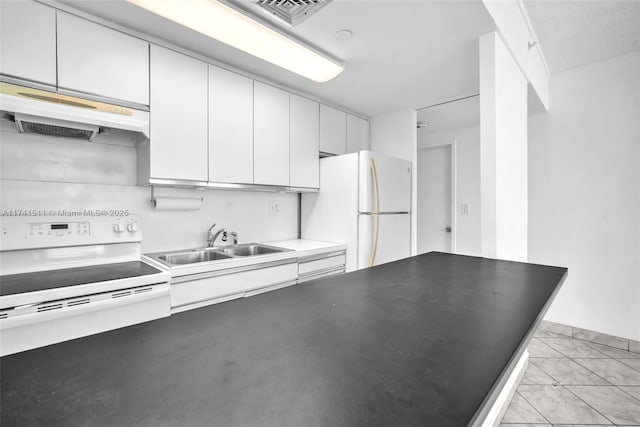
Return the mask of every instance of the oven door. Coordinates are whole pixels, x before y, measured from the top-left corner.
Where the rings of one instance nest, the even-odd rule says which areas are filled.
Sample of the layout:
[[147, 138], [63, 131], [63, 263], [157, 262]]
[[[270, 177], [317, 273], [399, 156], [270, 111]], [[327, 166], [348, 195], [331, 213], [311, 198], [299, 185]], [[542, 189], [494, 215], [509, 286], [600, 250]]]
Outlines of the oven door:
[[7, 355], [60, 342], [148, 321], [170, 315], [170, 295], [168, 282], [95, 294], [17, 307], [0, 311], [0, 356]]

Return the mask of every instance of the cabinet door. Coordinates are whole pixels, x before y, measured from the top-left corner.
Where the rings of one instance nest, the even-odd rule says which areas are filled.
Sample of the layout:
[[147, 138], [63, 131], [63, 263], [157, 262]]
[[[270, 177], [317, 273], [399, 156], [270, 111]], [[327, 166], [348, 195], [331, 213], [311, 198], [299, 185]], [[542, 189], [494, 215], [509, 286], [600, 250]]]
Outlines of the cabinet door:
[[324, 105], [320, 105], [320, 151], [326, 153], [338, 155], [346, 153], [346, 113]]
[[235, 73], [213, 66], [209, 64], [209, 180], [215, 182], [238, 183], [253, 184], [253, 80]]
[[289, 186], [289, 94], [283, 90], [255, 81], [254, 86], [254, 184]]
[[358, 117], [347, 114], [347, 152], [350, 153], [356, 152], [364, 150], [369, 150], [369, 122]]
[[208, 70], [206, 63], [161, 47], [151, 45], [150, 80], [151, 84], [150, 125], [150, 174], [152, 178], [207, 181], [208, 177], [207, 92]]
[[58, 70], [58, 86], [62, 88], [145, 105], [149, 105], [149, 44], [145, 41], [130, 36], [109, 28], [62, 12], [58, 12], [57, 28]]
[[319, 104], [306, 98], [291, 94], [290, 97], [290, 185], [294, 187], [302, 187], [319, 188]]
[[24, 79], [56, 86], [56, 13], [54, 9], [33, 1], [0, 1], [0, 73]]

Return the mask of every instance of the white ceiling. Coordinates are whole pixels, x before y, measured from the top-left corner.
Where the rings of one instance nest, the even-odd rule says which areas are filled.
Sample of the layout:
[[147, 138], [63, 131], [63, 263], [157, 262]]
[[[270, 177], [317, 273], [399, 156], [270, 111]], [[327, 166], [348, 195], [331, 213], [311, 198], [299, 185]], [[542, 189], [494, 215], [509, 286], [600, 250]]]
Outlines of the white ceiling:
[[543, 51], [551, 72], [554, 73], [640, 50], [640, 0], [524, 0], [525, 6]]
[[474, 96], [468, 98], [426, 108], [417, 111], [417, 117], [418, 121], [424, 121], [427, 123], [426, 127], [421, 128], [421, 132], [427, 134], [451, 129], [455, 129], [474, 126], [480, 124], [480, 109], [479, 96]]
[[[417, 108], [478, 93], [478, 36], [494, 30], [494, 24], [480, 0], [336, 0], [290, 31], [299, 37], [317, 46], [345, 63], [345, 71], [335, 79], [326, 83], [316, 83], [241, 52], [193, 31], [120, 0], [64, 0], [67, 4], [119, 24], [157, 37], [286, 86], [312, 95], [359, 114], [371, 116], [401, 108]], [[353, 32], [352, 40], [338, 41], [333, 34], [346, 28]]]

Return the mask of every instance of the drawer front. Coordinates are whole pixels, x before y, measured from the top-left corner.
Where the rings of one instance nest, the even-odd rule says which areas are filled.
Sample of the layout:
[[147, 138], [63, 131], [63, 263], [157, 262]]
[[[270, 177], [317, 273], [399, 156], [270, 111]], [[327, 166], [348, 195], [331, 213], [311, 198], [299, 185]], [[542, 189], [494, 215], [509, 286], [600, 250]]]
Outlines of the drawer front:
[[342, 274], [345, 272], [345, 267], [341, 266], [334, 269], [325, 270], [313, 272], [306, 275], [299, 276], [298, 283], [301, 284], [313, 280], [332, 276]]
[[305, 275], [313, 272], [322, 270], [326, 270], [333, 267], [345, 266], [346, 258], [344, 254], [340, 255], [334, 256], [329, 257], [306, 262], [302, 262], [299, 264], [298, 271], [299, 276]]
[[297, 280], [297, 263], [290, 263], [277, 266], [224, 275], [219, 275], [207, 278], [171, 284], [171, 307], [173, 308], [209, 300], [215, 304], [215, 300], [223, 298], [228, 301], [232, 297], [241, 298], [247, 292], [285, 282]]

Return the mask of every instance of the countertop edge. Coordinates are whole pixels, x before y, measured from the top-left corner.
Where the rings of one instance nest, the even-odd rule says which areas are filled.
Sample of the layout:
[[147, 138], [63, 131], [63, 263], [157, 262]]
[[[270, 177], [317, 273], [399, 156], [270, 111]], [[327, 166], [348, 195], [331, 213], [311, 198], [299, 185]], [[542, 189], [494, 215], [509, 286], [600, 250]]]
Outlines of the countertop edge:
[[[187, 276], [243, 267], [254, 266], [259, 269], [261, 264], [280, 261], [288, 259], [297, 259], [337, 251], [346, 250], [346, 244], [330, 242], [325, 242], [301, 239], [289, 239], [289, 240], [262, 242], [264, 245], [277, 246], [290, 250], [289, 251], [252, 257], [228, 259], [174, 267], [168, 267], [146, 254], [142, 255], [141, 259], [152, 266], [170, 274], [172, 278]], [[307, 247], [299, 247], [302, 245]]]
[[529, 330], [512, 355], [501, 373], [492, 386], [489, 392], [476, 411], [468, 424], [468, 427], [478, 427], [482, 426], [486, 418], [497, 400], [500, 393], [508, 381], [521, 358], [527, 350], [528, 345], [547, 312], [557, 295], [568, 275], [568, 268], [565, 272], [552, 293], [534, 321]]

